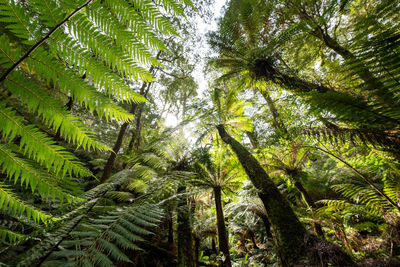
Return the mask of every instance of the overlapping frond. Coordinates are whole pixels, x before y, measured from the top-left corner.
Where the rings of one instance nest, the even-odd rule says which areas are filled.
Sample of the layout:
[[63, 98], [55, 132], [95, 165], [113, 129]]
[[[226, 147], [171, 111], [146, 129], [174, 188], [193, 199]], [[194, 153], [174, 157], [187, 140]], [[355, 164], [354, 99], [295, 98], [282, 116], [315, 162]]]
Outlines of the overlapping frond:
[[328, 141], [336, 145], [342, 144], [348, 142], [350, 142], [355, 145], [371, 145], [377, 147], [382, 147], [397, 155], [397, 149], [400, 145], [399, 138], [399, 133], [395, 130], [389, 131], [391, 130], [367, 129], [342, 127], [335, 126], [331, 127], [314, 127], [301, 130], [301, 133], [318, 140], [323, 140]]
[[24, 235], [17, 233], [14, 232], [10, 230], [3, 226], [0, 226], [0, 234], [1, 240], [3, 243], [10, 244], [16, 243], [18, 241], [24, 238]]
[[[78, 204], [81, 199], [73, 194], [81, 194], [74, 179], [78, 177], [87, 177], [92, 175], [73, 153], [61, 145], [61, 138], [72, 146], [88, 151], [98, 150], [103, 151], [111, 149], [99, 141], [76, 113], [75, 106], [79, 105], [93, 115], [109, 121], [128, 122], [133, 119], [133, 115], [120, 106], [119, 102], [138, 103], [148, 101], [135, 90], [134, 83], [154, 81], [149, 69], [153, 65], [161, 65], [155, 57], [155, 51], [167, 49], [162, 40], [162, 35], [178, 35], [165, 13], [183, 16], [183, 5], [190, 4], [190, 1], [163, 0], [159, 2], [112, 0], [101, 1], [79, 0], [30, 0], [26, 1], [0, 0], [0, 21], [4, 27], [0, 39], [0, 80], [3, 100], [0, 104], [0, 164], [2, 172], [7, 180], [0, 184], [0, 211], [20, 220], [32, 220], [40, 225], [56, 221], [51, 215], [23, 201], [23, 197], [13, 189], [24, 190], [33, 197], [40, 196], [44, 202], [60, 203], [65, 202]], [[121, 232], [110, 223], [109, 228], [94, 240], [92, 248], [79, 255], [86, 260], [82, 255], [97, 254], [96, 263], [109, 262], [108, 257], [118, 260], [127, 260], [121, 250], [137, 248], [134, 242], [138, 240]], [[126, 227], [132, 233], [136, 229], [139, 234], [147, 234], [148, 230], [138, 225], [149, 227], [160, 219], [160, 213], [130, 207], [86, 223], [98, 230], [104, 227], [105, 220], [126, 220]], [[30, 265], [41, 257], [45, 251], [67, 236], [83, 218], [78, 211], [69, 217], [68, 228], [61, 227], [60, 236], [46, 242], [21, 262], [22, 266]], [[82, 206], [93, 207], [97, 202], [93, 198], [103, 198], [106, 193], [125, 181], [126, 175], [88, 191], [82, 198], [89, 201]], [[1, 227], [0, 232], [2, 240], [9, 243], [23, 241], [23, 235]], [[156, 160], [149, 158], [145, 163], [156, 166]], [[127, 195], [113, 195], [117, 198], [128, 200]], [[69, 98], [68, 107], [62, 102]], [[20, 185], [12, 187], [11, 183]]]
[[40, 222], [47, 223], [53, 218], [48, 214], [36, 208], [25, 203], [21, 200], [13, 193], [9, 187], [1, 183], [0, 186], [0, 210], [5, 213], [9, 214], [13, 216], [20, 216], [25, 215], [28, 219], [32, 219], [36, 222]]
[[47, 199], [51, 198], [53, 199], [58, 198], [61, 202], [65, 199], [69, 202], [78, 201], [79, 199], [71, 195], [63, 190], [58, 184], [58, 179], [50, 176], [52, 175], [45, 171], [39, 169], [25, 160], [16, 156], [10, 148], [5, 145], [0, 145], [0, 161], [3, 174], [4, 172], [11, 181], [12, 179], [14, 183], [20, 182], [20, 184], [30, 188], [32, 192], [36, 191], [40, 194], [43, 199]]
[[369, 208], [378, 210], [382, 212], [386, 209], [390, 207], [390, 204], [381, 196], [377, 194], [375, 190], [367, 186], [358, 185], [354, 184], [342, 184], [338, 185], [333, 185], [333, 189], [338, 192], [345, 197], [354, 201], [357, 203], [362, 204]]
[[[154, 205], [137, 205], [121, 208], [115, 211], [111, 211], [104, 215], [89, 219], [70, 234], [72, 239], [66, 240], [60, 244], [63, 249], [52, 253], [51, 259], [57, 258], [59, 259], [66, 258], [68, 263], [74, 262], [74, 266], [98, 266], [114, 266], [112, 261], [122, 261], [131, 262], [129, 258], [125, 255], [125, 251], [132, 250], [141, 250], [139, 243], [145, 241], [142, 236], [152, 234], [152, 232], [148, 229], [156, 227], [163, 215], [160, 209]], [[62, 259], [60, 262], [66, 261]]]
[[82, 166], [82, 165], [74, 155], [66, 151], [63, 147], [59, 146], [42, 132], [32, 125], [27, 125], [23, 124], [23, 118], [16, 115], [14, 111], [4, 105], [0, 104], [0, 130], [4, 139], [13, 140], [16, 136], [20, 137], [19, 143], [20, 149], [26, 156], [36, 161], [57, 175], [65, 176], [67, 173], [71, 175], [74, 174], [78, 176], [88, 176], [90, 175], [89, 171]]

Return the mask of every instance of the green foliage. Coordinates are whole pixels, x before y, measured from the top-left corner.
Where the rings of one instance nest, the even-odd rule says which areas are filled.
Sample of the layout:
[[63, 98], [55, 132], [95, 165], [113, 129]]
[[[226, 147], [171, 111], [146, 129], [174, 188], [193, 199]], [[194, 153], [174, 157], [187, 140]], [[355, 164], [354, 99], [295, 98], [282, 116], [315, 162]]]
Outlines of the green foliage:
[[126, 251], [133, 250], [141, 250], [139, 243], [145, 240], [140, 236], [152, 234], [148, 229], [154, 227], [159, 223], [162, 216], [162, 212], [157, 206], [153, 205], [134, 204], [130, 206], [120, 208], [114, 211], [110, 211], [103, 215], [97, 216], [86, 221], [69, 234], [72, 239], [63, 241], [60, 245], [61, 250], [53, 252], [49, 259], [54, 264], [56, 258], [60, 262], [67, 262], [76, 266], [106, 266], [114, 266], [112, 261], [121, 261], [132, 262], [125, 254]]
[[5, 227], [1, 226], [0, 229], [0, 233], [2, 242], [4, 243], [11, 244], [15, 243], [20, 240], [24, 238], [24, 235], [19, 234], [9, 230]]
[[[32, 220], [36, 223], [49, 223], [57, 220], [52, 214], [25, 202], [24, 198], [40, 197], [42, 201], [58, 205], [63, 202], [74, 203], [103, 194], [115, 186], [108, 183], [88, 192], [81, 198], [70, 193], [79, 194], [75, 178], [89, 177], [93, 175], [70, 149], [74, 147], [89, 151], [106, 151], [111, 149], [97, 140], [95, 133], [89, 130], [84, 121], [74, 110], [74, 105], [78, 104], [89, 113], [107, 121], [130, 122], [134, 116], [120, 106], [119, 102], [140, 103], [148, 101], [134, 89], [134, 82], [152, 82], [154, 78], [147, 68], [151, 66], [162, 66], [153, 54], [155, 50], [167, 49], [162, 40], [162, 35], [178, 35], [164, 12], [170, 12], [184, 17], [182, 3], [174, 0], [162, 0], [163, 8], [150, 1], [72, 1], [38, 0], [26, 1], [0, 0], [0, 20], [2, 27], [0, 34], [0, 69], [1, 77], [0, 130], [1, 134], [0, 161], [2, 172], [8, 179], [0, 184], [0, 208], [2, 212], [20, 220]], [[26, 239], [20, 234], [2, 227], [1, 232], [2, 240], [7, 243], [14, 243]], [[19, 184], [27, 189], [28, 195], [14, 193], [13, 187], [9, 183]], [[120, 194], [111, 192], [107, 196], [122, 200], [128, 200]], [[104, 241], [102, 249], [112, 252], [112, 246]], [[68, 98], [67, 109], [64, 105]]]
[[26, 204], [17, 197], [8, 187], [3, 184], [0, 184], [0, 209], [5, 213], [15, 216], [19, 216], [26, 215], [28, 220], [32, 218], [36, 222], [42, 222], [46, 223], [53, 218], [44, 212], [31, 206]]

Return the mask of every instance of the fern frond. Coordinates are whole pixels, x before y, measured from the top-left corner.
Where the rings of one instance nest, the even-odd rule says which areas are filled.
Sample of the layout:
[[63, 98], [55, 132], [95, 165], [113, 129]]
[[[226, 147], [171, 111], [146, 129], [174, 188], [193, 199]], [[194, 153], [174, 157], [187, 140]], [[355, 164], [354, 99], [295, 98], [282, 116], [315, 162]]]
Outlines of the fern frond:
[[167, 35], [178, 35], [174, 28], [168, 19], [164, 16], [160, 12], [155, 5], [155, 3], [149, 0], [129, 0], [129, 2], [139, 10], [138, 14], [142, 15], [155, 29]]
[[[158, 207], [153, 205], [141, 205], [135, 204], [130, 207], [124, 207], [116, 211], [110, 211], [105, 215], [101, 215], [95, 218], [91, 218], [86, 223], [79, 226], [80, 229], [70, 233], [74, 240], [67, 240], [61, 243], [63, 250], [53, 253], [52, 258], [57, 257], [63, 257], [81, 266], [86, 261], [90, 261], [96, 266], [114, 266], [112, 261], [123, 261], [130, 262], [130, 260], [123, 251], [128, 250], [142, 250], [137, 243], [145, 240], [139, 235], [144, 235], [153, 234], [147, 228], [156, 226], [160, 221], [162, 214]], [[74, 254], [73, 250], [80, 251]]]
[[130, 31], [116, 19], [115, 20], [113, 14], [108, 11], [101, 4], [97, 3], [93, 3], [87, 11], [88, 17], [105, 33], [116, 41], [118, 46], [129, 55], [139, 63], [142, 64], [160, 65], [160, 63], [152, 54], [147, 47], [140, 42], [140, 40], [133, 38], [134, 34]]
[[20, 234], [12, 231], [3, 226], [0, 226], [0, 234], [1, 240], [2, 242], [7, 244], [11, 244], [11, 245], [25, 238], [25, 235]]
[[108, 36], [104, 34], [83, 14], [77, 14], [68, 25], [68, 29], [73, 35], [77, 37], [79, 41], [88, 48], [93, 50], [94, 54], [100, 59], [106, 61], [104, 62], [114, 70], [118, 71], [119, 74], [133, 80], [153, 81], [154, 79], [148, 70], [140, 66], [120, 48], [113, 45], [113, 41]]
[[332, 188], [341, 194], [345, 197], [354, 201], [357, 203], [363, 204], [367, 207], [373, 209], [380, 210], [382, 211], [390, 208], [390, 204], [384, 198], [377, 194], [375, 190], [367, 186], [358, 185], [354, 184], [342, 184], [338, 185], [334, 185]]
[[104, 196], [111, 199], [116, 200], [120, 202], [131, 202], [134, 198], [133, 194], [129, 192], [115, 191], [110, 191]]
[[397, 131], [384, 131], [377, 129], [363, 129], [359, 128], [337, 127], [316, 127], [312, 128], [305, 129], [305, 134], [311, 137], [324, 140], [329, 141], [335, 144], [344, 143], [349, 141], [354, 144], [363, 144], [361, 145], [371, 144], [375, 146], [380, 146], [389, 148], [397, 146], [399, 142], [398, 139], [399, 139]]
[[79, 198], [73, 196], [63, 191], [57, 184], [57, 179], [51, 178], [49, 173], [44, 172], [32, 166], [25, 160], [17, 157], [6, 145], [0, 144], [0, 164], [2, 167], [2, 172], [6, 174], [10, 180], [14, 179], [14, 183], [20, 180], [21, 185], [25, 184], [27, 188], [29, 186], [33, 192], [37, 191], [42, 197], [49, 199], [51, 196], [54, 200], [57, 196], [62, 202], [64, 198], [69, 202], [75, 202], [79, 201]]
[[[185, 17], [184, 11], [183, 8], [179, 2], [181, 1], [169, 0], [157, 0], [156, 3], [158, 5], [162, 5], [164, 9], [168, 12], [172, 12], [176, 17], [177, 15]], [[189, 3], [186, 4], [189, 5], [191, 4], [193, 8], [193, 4]]]
[[10, 75], [5, 83], [8, 89], [17, 96], [18, 96], [22, 103], [26, 103], [28, 110], [42, 116], [42, 119], [46, 125], [60, 132], [61, 137], [68, 141], [89, 151], [94, 149], [103, 150], [109, 150], [111, 149], [94, 139], [94, 134], [86, 129], [83, 123], [75, 116], [69, 113], [61, 107], [62, 105], [52, 98], [46, 91], [39, 88], [39, 86], [23, 77], [22, 73], [18, 72], [15, 72]]
[[40, 39], [36, 31], [38, 28], [36, 22], [32, 23], [30, 16], [27, 15], [24, 8], [19, 4], [17, 4], [12, 1], [4, 0], [0, 0], [0, 21], [7, 23], [6, 29], [8, 29], [17, 37], [21, 39], [23, 44], [29, 45], [33, 44]]
[[41, 23], [50, 28], [54, 27], [66, 17], [66, 14], [64, 10], [59, 6], [58, 6], [56, 1], [52, 0], [30, 0], [29, 3], [33, 8], [37, 14], [40, 14], [39, 18], [40, 18]]
[[89, 176], [92, 174], [86, 169], [85, 169], [75, 156], [67, 151], [62, 147], [55, 145], [56, 143], [35, 127], [31, 125], [24, 125], [22, 122], [23, 118], [16, 115], [14, 111], [10, 108], [6, 108], [4, 104], [0, 104], [0, 129], [2, 133], [2, 137], [11, 140], [16, 136], [20, 136], [20, 148], [26, 156], [35, 160], [49, 170], [61, 175], [65, 176], [67, 173], [71, 175], [74, 174], [80, 176]]
[[119, 121], [129, 121], [133, 119], [133, 115], [118, 106], [113, 101], [97, 91], [97, 90], [82, 79], [77, 77], [71, 69], [66, 68], [60, 63], [52, 58], [42, 49], [37, 49], [34, 54], [27, 60], [29, 64], [33, 66], [37, 74], [41, 74], [48, 83], [52, 80], [53, 86], [58, 85], [63, 92], [70, 95], [83, 106], [87, 108], [92, 112], [96, 111], [100, 118], [104, 117], [108, 120], [114, 118]]
[[25, 215], [30, 221], [31, 217], [35, 222], [42, 222], [46, 224], [50, 221], [54, 219], [49, 215], [40, 210], [28, 205], [18, 198], [7, 186], [0, 182], [0, 209], [3, 212], [12, 216], [20, 216]]
[[396, 203], [399, 203], [400, 201], [400, 183], [395, 181], [396, 180], [385, 179], [384, 184], [383, 192]]
[[66, 34], [61, 32], [58, 32], [52, 36], [50, 43], [55, 45], [52, 47], [56, 53], [60, 55], [69, 62], [70, 65], [79, 66], [78, 72], [83, 75], [85, 73], [89, 80], [98, 88], [104, 88], [105, 94], [112, 95], [121, 101], [139, 103], [148, 101], [143, 96], [136, 92], [129, 86], [126, 83], [122, 78], [106, 66], [101, 62], [95, 59], [89, 51], [81, 46], [78, 42], [74, 40]]
[[383, 213], [379, 210], [373, 208], [369, 208], [364, 205], [361, 205], [350, 203], [345, 200], [321, 200], [317, 202], [326, 205], [316, 210], [316, 214], [320, 216], [329, 215], [340, 216], [340, 212], [351, 211], [363, 216], [368, 217], [372, 219], [382, 219]]
[[122, 24], [127, 24], [136, 39], [143, 40], [144, 44], [155, 50], [164, 50], [167, 48], [162, 41], [153, 31], [153, 30], [139, 14], [131, 9], [127, 1], [121, 0], [105, 0], [106, 6], [113, 12], [120, 22]]
[[[97, 248], [105, 252], [106, 255], [114, 260], [119, 261], [131, 262], [130, 260], [117, 246], [110, 242], [105, 239], [99, 239], [97, 244]], [[126, 247], [126, 245], [124, 242], [124, 247]], [[118, 242], [119, 244], [122, 242]], [[130, 243], [129, 241], [128, 245]]]
[[335, 119], [360, 128], [383, 128], [392, 129], [397, 126], [397, 123], [400, 118], [400, 113], [395, 113], [392, 109], [375, 104], [366, 102], [361, 98], [346, 93], [332, 92], [319, 93], [311, 92], [310, 93], [302, 94], [302, 97], [311, 105], [313, 110], [317, 111], [319, 114], [328, 111], [336, 116]]

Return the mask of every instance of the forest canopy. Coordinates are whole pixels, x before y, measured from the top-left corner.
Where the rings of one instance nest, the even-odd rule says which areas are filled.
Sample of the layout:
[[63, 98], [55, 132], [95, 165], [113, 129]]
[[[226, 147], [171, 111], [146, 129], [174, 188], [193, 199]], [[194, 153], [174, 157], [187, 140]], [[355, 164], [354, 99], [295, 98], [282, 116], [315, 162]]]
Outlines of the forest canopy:
[[181, 267], [224, 266], [400, 266], [400, 2], [384, 0], [223, 0], [0, 0], [0, 238], [0, 266], [176, 266]]

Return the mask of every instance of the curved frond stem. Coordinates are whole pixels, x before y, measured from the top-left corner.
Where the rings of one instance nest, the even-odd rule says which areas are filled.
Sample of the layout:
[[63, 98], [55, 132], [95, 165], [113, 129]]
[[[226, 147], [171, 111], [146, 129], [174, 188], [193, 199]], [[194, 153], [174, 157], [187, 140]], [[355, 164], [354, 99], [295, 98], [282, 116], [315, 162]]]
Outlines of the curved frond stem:
[[17, 61], [9, 68], [7, 70], [0, 78], [0, 82], [1, 82], [6, 79], [9, 74], [22, 63], [25, 59], [29, 57], [32, 52], [33, 52], [41, 45], [57, 30], [63, 25], [72, 17], [92, 2], [94, 0], [87, 0], [85, 3], [74, 11], [67, 17], [57, 25], [47, 34], [38, 42], [33, 46]]
[[359, 171], [346, 161], [339, 156], [327, 150], [320, 147], [312, 146], [309, 147], [317, 149], [333, 157], [338, 160], [344, 164], [354, 172], [366, 182], [383, 197], [394, 207], [398, 210], [400, 211], [400, 206], [397, 204], [390, 198], [379, 188], [366, 176]]

